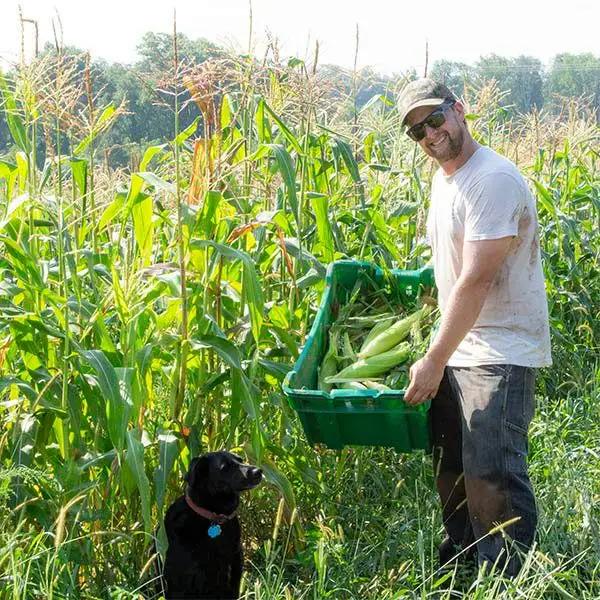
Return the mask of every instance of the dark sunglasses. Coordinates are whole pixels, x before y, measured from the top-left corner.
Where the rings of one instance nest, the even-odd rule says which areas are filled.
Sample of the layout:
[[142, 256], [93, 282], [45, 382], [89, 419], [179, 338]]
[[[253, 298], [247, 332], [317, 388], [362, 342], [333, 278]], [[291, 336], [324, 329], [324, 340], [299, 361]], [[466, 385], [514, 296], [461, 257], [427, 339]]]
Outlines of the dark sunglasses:
[[420, 122], [410, 127], [406, 132], [409, 137], [416, 142], [420, 141], [426, 136], [425, 125], [435, 129], [436, 129], [443, 125], [446, 120], [445, 113], [447, 109], [454, 105], [454, 101], [443, 102], [443, 104]]

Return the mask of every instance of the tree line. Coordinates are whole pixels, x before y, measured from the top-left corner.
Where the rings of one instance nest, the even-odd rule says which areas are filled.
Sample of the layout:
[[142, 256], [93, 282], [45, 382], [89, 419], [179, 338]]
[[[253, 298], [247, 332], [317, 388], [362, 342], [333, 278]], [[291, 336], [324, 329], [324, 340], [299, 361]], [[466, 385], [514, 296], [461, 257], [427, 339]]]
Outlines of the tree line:
[[[138, 60], [128, 65], [96, 59], [88, 69], [84, 52], [70, 46], [59, 51], [80, 61], [80, 78], [87, 71], [98, 105], [112, 103], [126, 108], [103, 141], [107, 161], [112, 166], [126, 166], [142, 146], [172, 138], [173, 117], [168, 108], [169, 73], [174, 69], [174, 47], [172, 38], [169, 34], [148, 32], [144, 35], [137, 46]], [[464, 96], [469, 86], [479, 86], [494, 79], [500, 92], [499, 102], [507, 118], [522, 113], [543, 110], [559, 113], [566, 99], [577, 98], [600, 116], [600, 58], [591, 53], [577, 54], [557, 54], [546, 68], [539, 59], [527, 56], [512, 58], [495, 55], [482, 56], [474, 65], [446, 60], [436, 61], [428, 72], [430, 76], [443, 82], [459, 96]], [[416, 77], [416, 72], [382, 75], [369, 68], [363, 68], [357, 74], [335, 65], [318, 66], [319, 79], [331, 97], [342, 96], [351, 100], [354, 110], [360, 110], [374, 95], [388, 95], [392, 107], [394, 94], [403, 80]], [[204, 38], [193, 40], [182, 34], [177, 35], [177, 57], [180, 65], [200, 65], [209, 59], [225, 59], [228, 55], [224, 49]], [[197, 105], [183, 96], [180, 125], [185, 128], [200, 115]], [[10, 152], [12, 141], [3, 112], [0, 121], [0, 153]], [[42, 52], [41, 56], [58, 52], [49, 44]], [[10, 71], [5, 77], [11, 79]]]

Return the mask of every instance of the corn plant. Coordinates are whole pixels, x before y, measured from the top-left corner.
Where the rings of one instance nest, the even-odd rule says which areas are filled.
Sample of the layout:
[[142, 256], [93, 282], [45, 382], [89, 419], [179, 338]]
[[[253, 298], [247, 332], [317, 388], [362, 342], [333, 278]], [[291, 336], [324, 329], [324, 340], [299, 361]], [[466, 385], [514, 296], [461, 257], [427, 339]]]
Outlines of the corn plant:
[[[421, 457], [394, 457], [391, 476], [384, 452], [374, 449], [334, 454], [305, 446], [298, 421], [279, 391], [283, 377], [297, 358], [323, 289], [326, 264], [341, 257], [368, 260], [390, 267], [417, 268], [430, 258], [422, 239], [432, 166], [403, 134], [388, 96], [378, 97], [348, 118], [352, 97], [334, 101], [320, 88], [317, 68], [301, 61], [257, 63], [248, 57], [219, 59], [191, 69], [179, 63], [175, 46], [173, 67], [157, 96], [173, 118], [172, 137], [145, 149], [135, 170], [112, 172], [96, 159], [104, 136], [126, 106], [102, 105], [94, 95], [89, 60], [72, 61], [59, 50], [0, 79], [0, 92], [15, 150], [0, 161], [0, 388], [2, 392], [0, 448], [7, 514], [0, 563], [14, 598], [32, 594], [95, 597], [139, 588], [152, 572], [149, 545], [155, 535], [161, 552], [165, 542], [159, 523], [170, 500], [181, 492], [181, 479], [192, 455], [223, 447], [241, 450], [262, 467], [272, 486], [259, 493], [249, 536], [259, 562], [255, 583], [248, 582], [247, 597], [411, 597], [449, 584], [427, 576], [437, 513], [424, 481], [431, 476]], [[492, 86], [470, 91], [470, 120], [476, 136], [520, 162], [537, 194], [556, 363], [561, 371], [543, 374], [541, 408], [551, 415], [557, 400], [567, 397], [571, 413], [593, 430], [589, 403], [598, 379], [597, 227], [599, 211], [598, 126], [576, 106], [565, 123], [543, 114], [509, 123], [499, 113], [499, 92]], [[582, 570], [597, 592], [597, 573], [582, 553], [593, 546], [594, 527], [588, 525], [571, 563], [561, 555], [562, 544], [545, 535], [556, 562], [537, 557], [521, 583], [529, 596], [565, 587], [556, 574], [562, 567]], [[182, 129], [178, 118], [185, 102], [198, 107], [197, 121]], [[573, 489], [571, 493], [590, 519], [596, 509]], [[344, 542], [347, 536], [366, 553], [350, 555]], [[584, 583], [576, 583], [566, 595], [583, 598]], [[352, 509], [363, 501], [373, 512], [373, 519]], [[599, 490], [577, 479], [590, 498]], [[537, 424], [555, 438], [559, 434], [546, 422]], [[293, 553], [298, 571], [285, 562]], [[347, 563], [352, 563], [353, 580], [347, 579]], [[493, 590], [494, 582], [486, 579], [482, 589]], [[404, 551], [415, 564], [400, 560]], [[401, 516], [389, 522], [390, 510]]]

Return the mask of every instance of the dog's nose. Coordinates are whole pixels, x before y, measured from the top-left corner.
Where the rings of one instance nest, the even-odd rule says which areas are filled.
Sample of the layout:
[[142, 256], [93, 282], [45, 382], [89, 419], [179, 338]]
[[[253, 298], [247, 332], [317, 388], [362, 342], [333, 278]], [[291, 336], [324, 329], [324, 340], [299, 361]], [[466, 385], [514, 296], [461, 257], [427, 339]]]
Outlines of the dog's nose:
[[250, 469], [249, 470], [249, 474], [250, 478], [254, 481], [260, 481], [262, 478], [263, 473], [261, 469], [254, 467]]

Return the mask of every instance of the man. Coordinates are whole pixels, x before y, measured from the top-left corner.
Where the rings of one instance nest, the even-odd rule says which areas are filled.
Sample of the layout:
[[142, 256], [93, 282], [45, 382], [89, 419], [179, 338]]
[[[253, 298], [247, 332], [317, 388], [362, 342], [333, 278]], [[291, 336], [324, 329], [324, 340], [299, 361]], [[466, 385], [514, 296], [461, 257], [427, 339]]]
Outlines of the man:
[[547, 303], [540, 254], [535, 201], [515, 164], [474, 140], [467, 127], [464, 108], [448, 88], [427, 78], [407, 84], [399, 101], [400, 116], [409, 136], [441, 167], [434, 176], [427, 225], [442, 316], [438, 332], [426, 355], [412, 365], [405, 401], [413, 405], [432, 399], [431, 413], [436, 483], [441, 500], [446, 537], [438, 549], [442, 565], [470, 546], [476, 550], [479, 564], [495, 564], [511, 577], [519, 573], [522, 552], [531, 547], [537, 522], [535, 499], [527, 471], [528, 429], [534, 410], [534, 369], [551, 364]]

